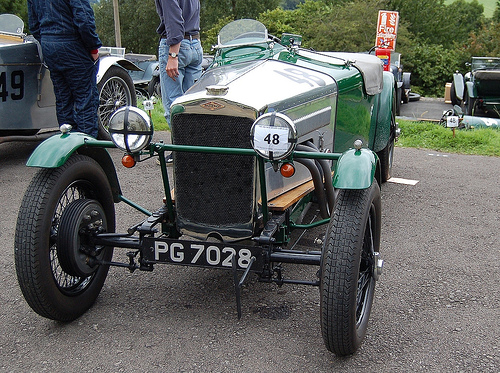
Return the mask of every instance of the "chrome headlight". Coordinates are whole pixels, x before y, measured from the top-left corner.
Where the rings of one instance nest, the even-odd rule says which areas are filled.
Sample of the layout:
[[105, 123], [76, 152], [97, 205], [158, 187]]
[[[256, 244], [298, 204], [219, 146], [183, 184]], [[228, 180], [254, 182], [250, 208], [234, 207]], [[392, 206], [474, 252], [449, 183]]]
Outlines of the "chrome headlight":
[[153, 129], [150, 117], [143, 110], [130, 106], [119, 108], [112, 116], [111, 116], [108, 129], [113, 143], [120, 149], [130, 153], [138, 152], [148, 146], [152, 139]]
[[292, 120], [285, 115], [276, 112], [267, 113], [259, 117], [253, 124], [251, 130], [251, 140], [253, 149], [262, 157], [271, 160], [280, 160], [289, 156], [294, 149], [297, 141], [297, 133], [296, 128]]

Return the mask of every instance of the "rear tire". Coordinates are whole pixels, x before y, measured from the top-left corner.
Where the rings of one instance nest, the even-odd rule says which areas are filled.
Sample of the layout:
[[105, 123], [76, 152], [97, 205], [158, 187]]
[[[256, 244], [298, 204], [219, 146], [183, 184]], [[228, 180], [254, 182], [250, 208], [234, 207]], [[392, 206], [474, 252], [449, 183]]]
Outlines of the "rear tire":
[[396, 135], [397, 126], [394, 111], [391, 116], [390, 133], [389, 140], [385, 148], [378, 152], [377, 153], [380, 161], [381, 173], [381, 183], [384, 183], [391, 178], [395, 145]]
[[397, 86], [395, 91], [396, 93], [396, 115], [399, 116], [401, 112], [401, 108], [403, 92], [403, 87], [397, 88]]
[[150, 97], [152, 97], [154, 96], [161, 99], [161, 90], [160, 77], [158, 76], [153, 76], [153, 77], [149, 83], [148, 86], [148, 92]]
[[[14, 244], [16, 273], [21, 290], [29, 306], [41, 316], [58, 321], [70, 321], [77, 318], [93, 305], [105, 281], [110, 266], [100, 265], [87, 276], [75, 276], [68, 273], [61, 267], [58, 255], [61, 249], [57, 247], [59, 229], [64, 212], [77, 199], [91, 199], [97, 201], [102, 207], [106, 217], [108, 232], [115, 232], [115, 217], [113, 197], [106, 174], [96, 161], [86, 156], [74, 154], [60, 168], [42, 169], [34, 176], [25, 193], [18, 215]], [[102, 256], [103, 260], [110, 261], [112, 256], [112, 248], [106, 248]]]
[[460, 105], [461, 103], [458, 98], [456, 92], [455, 87], [455, 83], [453, 82], [451, 83], [450, 92], [450, 100], [452, 105]]
[[326, 348], [337, 355], [342, 356], [353, 354], [359, 347], [365, 336], [374, 296], [375, 280], [375, 253], [379, 252], [381, 224], [381, 207], [380, 188], [375, 180], [371, 187], [361, 190], [340, 190], [333, 215], [328, 227], [322, 257], [320, 287], [321, 330]]
[[377, 153], [380, 161], [381, 169], [381, 182], [384, 183], [391, 178], [392, 174], [392, 170], [393, 160], [394, 155], [395, 141], [392, 136], [386, 147], [381, 151]]
[[411, 89], [411, 82], [410, 84], [411, 77], [411, 73], [405, 72], [403, 74], [403, 89], [402, 102], [404, 103], [408, 103], [409, 101], [409, 96]]

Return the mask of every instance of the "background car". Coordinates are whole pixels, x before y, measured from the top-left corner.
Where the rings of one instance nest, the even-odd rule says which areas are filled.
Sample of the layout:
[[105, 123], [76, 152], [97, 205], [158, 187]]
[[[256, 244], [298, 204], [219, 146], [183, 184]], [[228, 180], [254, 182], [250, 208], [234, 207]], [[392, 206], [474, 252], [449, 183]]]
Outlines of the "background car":
[[153, 96], [161, 98], [161, 93], [159, 81], [159, 64], [156, 55], [152, 55], [131, 53], [126, 53], [124, 57], [142, 69], [140, 70], [129, 70], [128, 72], [132, 79], [138, 96], [141, 96], [147, 99]]
[[474, 116], [483, 116], [495, 118], [500, 117], [500, 57], [472, 57], [471, 62], [466, 64], [471, 70], [463, 76], [460, 72], [454, 73], [450, 95], [452, 104], [461, 106], [465, 115]]
[[[23, 21], [17, 16], [9, 14], [1, 14], [0, 20], [0, 143], [6, 141], [35, 139], [40, 137], [34, 136], [42, 129], [51, 129], [58, 128], [55, 105], [55, 97], [49, 71], [43, 61], [43, 57], [39, 43], [33, 37], [25, 35]], [[136, 106], [136, 96], [134, 86], [127, 70], [140, 70], [137, 66], [125, 59], [118, 49], [102, 47], [99, 51], [100, 55], [99, 68], [97, 75], [97, 83], [99, 94], [99, 137], [109, 139], [107, 128], [110, 116], [120, 107], [132, 105]]]

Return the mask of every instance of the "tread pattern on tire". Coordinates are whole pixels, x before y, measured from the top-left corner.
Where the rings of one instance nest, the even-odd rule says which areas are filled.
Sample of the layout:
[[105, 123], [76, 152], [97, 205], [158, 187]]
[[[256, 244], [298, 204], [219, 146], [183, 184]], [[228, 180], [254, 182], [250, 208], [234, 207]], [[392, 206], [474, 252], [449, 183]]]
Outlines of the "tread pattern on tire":
[[[49, 244], [50, 233], [42, 229], [44, 218], [49, 214], [53, 214], [54, 210], [48, 211], [53, 205], [56, 198], [56, 206], [61, 194], [55, 195], [54, 190], [58, 184], [58, 180], [63, 177], [67, 169], [76, 165], [83, 168], [98, 165], [96, 161], [86, 156], [75, 154], [61, 167], [54, 169], [41, 169], [36, 173], [28, 187], [22, 201], [16, 224], [14, 252], [15, 266], [19, 285], [27, 302], [34, 311], [46, 318], [62, 321], [70, 321], [81, 315], [81, 309], [75, 312], [63, 312], [54, 307], [54, 283], [51, 283], [52, 279], [47, 279], [46, 268], [50, 268], [50, 258], [44, 249], [35, 250], [31, 248], [42, 248]], [[111, 190], [108, 194], [100, 189], [101, 198], [107, 198], [111, 196]], [[114, 232], [114, 214], [109, 226]], [[87, 306], [83, 306], [84, 310], [89, 309], [93, 302]], [[106, 277], [107, 269], [99, 275]], [[86, 300], [94, 296], [85, 295]], [[106, 178], [104, 171], [100, 177]], [[89, 284], [90, 288], [95, 284]], [[99, 281], [104, 281], [101, 277]]]
[[[321, 327], [324, 341], [327, 349], [340, 356], [350, 355], [355, 352], [364, 336], [364, 330], [359, 333], [351, 326], [356, 325], [356, 306], [357, 282], [361, 257], [361, 249], [353, 255], [352, 248], [361, 247], [364, 237], [364, 224], [358, 224], [365, 216], [365, 205], [371, 204], [372, 196], [370, 189], [362, 190], [344, 190], [340, 191], [335, 210], [326, 235], [324, 261], [322, 268], [321, 304]], [[377, 182], [371, 188], [378, 188]], [[328, 306], [324, 305], [324, 301], [328, 302]]]

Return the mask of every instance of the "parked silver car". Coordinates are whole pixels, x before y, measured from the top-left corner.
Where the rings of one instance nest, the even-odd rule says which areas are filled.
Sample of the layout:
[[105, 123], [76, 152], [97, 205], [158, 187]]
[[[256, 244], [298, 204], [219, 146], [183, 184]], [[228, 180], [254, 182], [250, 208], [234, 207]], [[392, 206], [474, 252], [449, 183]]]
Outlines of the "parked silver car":
[[[8, 141], [37, 139], [41, 137], [38, 133], [43, 129], [57, 129], [58, 125], [55, 106], [55, 97], [49, 71], [43, 61], [43, 57], [39, 43], [31, 36], [24, 34], [24, 22], [17, 16], [10, 14], [1, 14], [0, 19], [0, 143]], [[99, 105], [99, 137], [109, 139], [107, 128], [110, 116], [119, 108], [125, 106], [136, 106], [136, 96], [133, 83], [127, 70], [141, 70], [136, 65], [124, 58], [119, 49], [111, 48], [101, 48], [97, 81], [100, 98]]]

